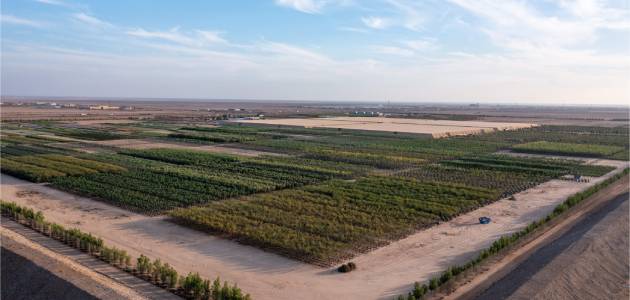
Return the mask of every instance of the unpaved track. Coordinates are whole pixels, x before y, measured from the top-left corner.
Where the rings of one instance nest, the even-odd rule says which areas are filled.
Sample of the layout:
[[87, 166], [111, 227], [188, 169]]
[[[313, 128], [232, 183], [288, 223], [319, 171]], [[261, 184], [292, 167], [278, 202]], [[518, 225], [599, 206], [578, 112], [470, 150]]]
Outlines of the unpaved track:
[[[0, 298], [14, 300], [53, 299], [66, 300], [75, 299], [94, 300], [99, 299], [81, 289], [64, 279], [69, 274], [60, 274], [59, 270], [52, 272], [34, 263], [30, 260], [3, 246], [1, 249], [1, 255], [2, 277]], [[109, 299], [117, 299], [114, 297], [109, 297]]]
[[[553, 180], [516, 195], [516, 201], [504, 199], [426, 230], [421, 231], [389, 245], [354, 258], [359, 269], [351, 273], [343, 274], [295, 261], [251, 247], [225, 240], [167, 222], [163, 217], [149, 217], [132, 213], [100, 202], [51, 189], [47, 186], [30, 183], [2, 175], [2, 199], [42, 210], [48, 219], [66, 226], [75, 227], [102, 237], [107, 243], [126, 250], [134, 257], [141, 253], [169, 263], [181, 272], [199, 272], [203, 277], [213, 278], [220, 274], [222, 279], [234, 282], [257, 299], [382, 299], [390, 299], [394, 296], [409, 291], [413, 282], [426, 280], [452, 265], [467, 261], [502, 235], [519, 230], [532, 221], [545, 215], [568, 196], [605, 179], [597, 178], [588, 183]], [[483, 215], [492, 216], [493, 222], [487, 225], [479, 225], [477, 219]], [[619, 172], [627, 163], [615, 161], [598, 161], [617, 166]]]
[[60, 254], [36, 243], [8, 229], [3, 226], [0, 230], [2, 238], [3, 261], [2, 272], [2, 299], [8, 299], [147, 299], [135, 291]]
[[628, 299], [628, 220], [628, 193], [624, 193], [592, 212], [559, 237], [533, 253], [506, 276], [497, 281], [488, 289], [476, 297], [476, 299]]
[[[537, 251], [546, 246], [555, 247], [555, 255], [560, 250], [555, 243], [560, 237], [571, 233], [572, 228], [581, 222], [590, 220], [592, 224], [595, 219], [590, 218], [591, 213], [599, 211], [614, 198], [619, 201], [618, 196], [624, 194], [626, 198], [628, 194], [628, 175], [610, 186], [590, 197], [570, 210], [568, 214], [554, 220], [552, 226], [548, 228], [537, 237], [502, 257], [491, 265], [484, 268], [484, 272], [478, 275], [446, 297], [444, 299], [484, 299], [479, 295], [490, 289], [496, 283], [500, 282], [503, 278], [507, 278], [500, 287], [495, 290], [486, 299], [504, 299], [523, 283], [529, 271], [530, 278], [541, 266], [541, 262], [536, 266], [536, 259], [549, 260], [555, 257], [548, 254], [542, 256]], [[509, 279], [513, 271], [520, 274], [520, 283], [515, 279]], [[534, 295], [527, 290], [526, 295], [531, 296]], [[623, 254], [620, 258], [627, 258], [627, 254]], [[629, 224], [625, 223], [626, 232]], [[586, 276], [593, 277], [594, 273]], [[521, 267], [520, 271], [514, 269]], [[562, 265], [560, 269], [567, 267]], [[559, 272], [559, 268], [553, 271]]]
[[[630, 298], [628, 283], [629, 276], [628, 241], [629, 243], [628, 193], [620, 196], [575, 226], [566, 234], [546, 247], [539, 250], [527, 261], [507, 278], [503, 279], [511, 285], [518, 287], [507, 299], [582, 299], [586, 300], [597, 299], [617, 299], [624, 300]], [[497, 290], [509, 291], [513, 288], [504, 289], [500, 282], [487, 293]], [[532, 272], [528, 269], [537, 267], [541, 270]], [[480, 299], [497, 299], [495, 298], [481, 297]]]

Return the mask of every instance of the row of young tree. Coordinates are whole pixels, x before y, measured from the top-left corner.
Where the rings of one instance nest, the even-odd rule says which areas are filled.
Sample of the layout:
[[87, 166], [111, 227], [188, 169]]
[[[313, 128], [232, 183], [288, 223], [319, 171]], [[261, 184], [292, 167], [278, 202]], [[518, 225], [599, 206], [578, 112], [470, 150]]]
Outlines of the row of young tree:
[[267, 249], [277, 253], [311, 263], [328, 266], [347, 258], [357, 252], [368, 251], [388, 240], [398, 239], [416, 230], [454, 217], [497, 197], [497, 192], [493, 190], [452, 184], [424, 182], [389, 176], [370, 176], [353, 181], [333, 180], [317, 185], [250, 196], [245, 200], [233, 199], [211, 203], [205, 206], [196, 206], [170, 211], [173, 220], [183, 225], [232, 237], [240, 242]]
[[75, 228], [68, 229], [58, 224], [46, 221], [41, 211], [36, 212], [31, 208], [20, 206], [12, 202], [0, 201], [0, 209], [3, 215], [44, 234], [60, 241], [70, 246], [92, 255], [114, 266], [124, 270], [164, 288], [187, 299], [220, 300], [244, 300], [251, 299], [250, 294], [244, 294], [236, 284], [230, 286], [226, 281], [222, 284], [218, 277], [213, 281], [201, 278], [198, 273], [190, 273], [186, 276], [180, 276], [176, 270], [167, 263], [162, 263], [160, 259], [151, 260], [142, 254], [137, 259], [135, 267], [132, 263], [131, 257], [125, 250], [106, 246], [101, 238], [96, 237], [89, 233], [85, 233]]

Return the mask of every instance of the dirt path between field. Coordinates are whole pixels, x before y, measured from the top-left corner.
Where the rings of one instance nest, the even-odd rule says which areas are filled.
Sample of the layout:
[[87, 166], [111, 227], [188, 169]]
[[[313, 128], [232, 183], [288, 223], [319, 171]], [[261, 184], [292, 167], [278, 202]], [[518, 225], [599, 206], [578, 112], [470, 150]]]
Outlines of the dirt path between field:
[[[71, 287], [72, 285], [95, 298], [105, 299], [147, 299], [131, 289], [113, 280], [86, 267], [67, 257], [31, 241], [23, 236], [3, 226], [0, 229], [2, 240], [2, 247], [10, 251], [23, 257], [37, 266], [64, 280]], [[47, 286], [46, 282], [30, 282], [29, 287], [40, 287], [44, 289], [48, 289], [61, 295], [63, 291], [53, 291], [54, 287]], [[14, 296], [24, 296], [30, 293], [29, 291], [14, 291]], [[8, 284], [15, 284], [21, 281], [15, 278]], [[14, 274], [10, 276], [18, 277], [23, 274]], [[72, 294], [81, 294], [78, 290]], [[12, 289], [3, 285], [3, 288]], [[23, 268], [25, 266], [15, 266]], [[35, 280], [35, 278], [30, 278], [30, 280]], [[37, 295], [40, 297], [44, 295]]]
[[[612, 175], [613, 171], [602, 178], [596, 178], [587, 183], [558, 180], [553, 180], [516, 195], [516, 201], [504, 199], [413, 235], [371, 252], [359, 256], [352, 260], [358, 265], [358, 270], [344, 274], [291, 260], [283, 257], [185, 228], [165, 221], [163, 217], [149, 217], [132, 213], [100, 202], [55, 190], [46, 186], [25, 182], [2, 174], [2, 199], [42, 210], [48, 219], [66, 226], [75, 227], [102, 237], [107, 243], [126, 250], [134, 257], [142, 253], [152, 258], [158, 257], [172, 265], [181, 272], [199, 272], [203, 277], [213, 278], [220, 274], [222, 279], [234, 282], [257, 299], [377, 299], [390, 299], [396, 295], [409, 292], [414, 281], [424, 281], [451, 265], [467, 261], [502, 235], [521, 229], [533, 220], [543, 217], [568, 196], [582, 190]], [[597, 163], [617, 166], [617, 173], [629, 164], [625, 162], [597, 160]], [[491, 216], [493, 223], [486, 225], [478, 225], [479, 216]]]
[[[541, 251], [534, 253], [534, 261], [525, 261], [526, 269], [517, 273], [513, 284], [519, 284], [521, 276], [524, 272], [526, 282], [510, 295], [508, 299], [532, 299], [536, 300], [557, 299], [572, 299], [579, 300], [602, 299], [617, 299], [622, 300], [630, 298], [628, 283], [629, 274], [628, 269], [629, 264], [628, 253], [629, 232], [628, 227], [628, 195], [627, 193], [612, 201], [602, 209], [589, 216], [593, 221], [587, 219], [580, 223], [568, 233]], [[561, 251], [566, 244], [571, 245], [549, 262], [546, 261], [548, 256], [553, 256], [553, 251]], [[533, 275], [528, 271], [530, 264], [540, 269]], [[510, 284], [513, 279], [509, 278]], [[572, 240], [579, 237], [577, 241]], [[483, 297], [479, 299], [489, 299]]]
[[627, 195], [628, 189], [628, 177], [626, 176], [611, 186], [599, 192], [575, 208], [567, 215], [562, 218], [558, 224], [546, 230], [543, 234], [512, 252], [503, 257], [488, 267], [484, 268], [484, 272], [476, 276], [469, 282], [462, 286], [443, 299], [474, 299], [480, 294], [490, 287], [494, 282], [498, 281], [511, 272], [527, 259], [527, 258], [546, 244], [551, 243], [555, 243], [557, 238], [571, 230], [573, 226], [588, 216], [591, 212], [600, 208], [612, 199], [621, 194]]

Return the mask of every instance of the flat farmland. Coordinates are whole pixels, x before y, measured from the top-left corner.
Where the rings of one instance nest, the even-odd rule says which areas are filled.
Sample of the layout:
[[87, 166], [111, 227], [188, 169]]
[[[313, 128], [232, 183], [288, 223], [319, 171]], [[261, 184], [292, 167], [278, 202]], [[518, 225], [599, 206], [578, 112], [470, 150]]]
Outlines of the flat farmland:
[[298, 126], [310, 128], [335, 128], [374, 131], [400, 132], [430, 135], [435, 138], [452, 136], [478, 134], [488, 132], [529, 128], [536, 126], [535, 124], [527, 123], [519, 123], [472, 121], [430, 120], [416, 119], [384, 118], [378, 117], [335, 117], [331, 118], [307, 118], [303, 119], [297, 118], [258, 120], [250, 120], [238, 121], [242, 123], [293, 126]]
[[[43, 211], [48, 219], [70, 227], [75, 227], [100, 236], [109, 244], [125, 249], [132, 255], [137, 256], [142, 253], [151, 257], [158, 257], [184, 272], [197, 272], [206, 277], [213, 277], [220, 273], [221, 278], [238, 284], [256, 299], [295, 299], [297, 294], [302, 299], [390, 299], [411, 289], [413, 281], [425, 281], [449, 266], [466, 262], [491, 243], [499, 236], [517, 231], [527, 226], [531, 219], [544, 217], [568, 196], [604, 180], [628, 166], [628, 162], [597, 160], [592, 160], [586, 163], [616, 167], [615, 171], [585, 183], [561, 180], [553, 180], [528, 190], [515, 194], [516, 200], [503, 199], [402, 239], [373, 251], [357, 256], [353, 260], [359, 266], [357, 271], [345, 274], [301, 262], [167, 222], [163, 216], [152, 217], [133, 213], [104, 203], [2, 175], [1, 198]], [[486, 226], [479, 226], [477, 219], [481, 216], [493, 216], [493, 222]]]
[[[145, 254], [176, 266], [179, 272], [199, 272], [205, 277], [219, 276], [237, 284], [258, 298], [292, 299], [308, 288], [316, 299], [358, 299], [387, 298], [407, 292], [414, 281], [423, 281], [447, 267], [465, 261], [499, 237], [545, 215], [568, 196], [620, 171], [629, 164], [624, 160], [611, 160], [628, 151], [627, 128], [610, 128], [566, 126], [496, 127], [496, 123], [403, 119], [412, 126], [453, 127], [489, 130], [480, 134], [434, 138], [427, 134], [373, 130], [345, 130], [264, 124], [202, 123], [148, 121], [124, 124], [73, 124], [46, 122], [10, 124], [14, 130], [2, 136], [2, 198], [42, 210], [54, 221], [94, 233], [134, 255]], [[590, 147], [612, 145], [616, 152], [605, 152], [598, 160], [574, 159], [544, 155], [505, 155], [517, 145], [541, 141]], [[334, 271], [339, 264], [354, 261], [359, 267], [348, 275]], [[493, 224], [479, 228], [477, 219], [484, 215], [492, 216]], [[340, 122], [363, 120], [366, 127], [379, 118], [340, 118]], [[75, 147], [90, 147], [91, 153], [78, 152]], [[18, 177], [43, 185], [14, 180]], [[239, 151], [220, 153], [225, 148]], [[80, 140], [57, 139], [66, 136]], [[575, 174], [583, 179], [576, 183]]]

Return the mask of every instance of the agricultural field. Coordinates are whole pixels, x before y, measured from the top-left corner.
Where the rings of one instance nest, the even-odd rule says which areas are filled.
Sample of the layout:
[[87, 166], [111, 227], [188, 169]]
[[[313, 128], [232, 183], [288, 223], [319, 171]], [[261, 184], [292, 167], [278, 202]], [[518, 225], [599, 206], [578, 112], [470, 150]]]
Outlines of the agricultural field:
[[301, 119], [297, 118], [265, 120], [251, 120], [239, 121], [243, 123], [294, 126], [299, 126], [307, 128], [324, 128], [347, 129], [387, 132], [403, 132], [427, 135], [434, 138], [440, 138], [453, 136], [477, 134], [496, 131], [510, 130], [522, 128], [529, 128], [535, 126], [534, 124], [522, 123], [505, 123], [474, 121], [463, 121], [441, 120], [387, 118], [375, 117], [331, 117], [329, 118], [313, 118]]
[[441, 183], [428, 183], [396, 177], [381, 177], [375, 176], [351, 182], [338, 180], [297, 189], [256, 195], [240, 199], [217, 202], [206, 206], [175, 210], [171, 214], [178, 223], [213, 232], [227, 235], [237, 240], [311, 263], [327, 266], [384, 244], [393, 239], [399, 238], [419, 229], [450, 219], [461, 213], [480, 206], [497, 197], [496, 191], [487, 189]]
[[512, 146], [513, 151], [527, 153], [552, 154], [562, 155], [596, 157], [609, 157], [624, 151], [624, 148], [619, 146], [612, 146], [588, 144], [565, 143], [542, 141], [535, 142], [531, 142]]
[[[191, 124], [163, 124], [152, 122], [77, 125], [57, 127], [50, 123], [28, 124], [2, 137], [2, 172], [35, 182], [48, 182], [52, 187], [106, 202], [130, 210], [148, 215], [167, 214], [177, 223], [316, 265], [328, 266], [384, 245], [413, 233], [553, 179], [569, 176], [599, 177], [611, 171], [613, 167], [586, 165], [574, 160], [517, 157], [494, 154], [498, 151], [517, 151], [523, 145], [535, 145], [548, 136], [550, 145], [573, 145], [577, 149], [599, 150], [603, 157], [612, 158], [628, 149], [628, 140], [623, 138], [628, 128], [603, 129], [594, 127], [560, 126], [542, 126], [468, 136], [456, 136], [437, 139], [412, 133], [350, 130], [345, 129], [226, 124], [210, 127]], [[122, 146], [131, 137], [151, 137], [159, 145], [190, 143], [211, 146], [223, 146], [278, 155], [245, 156], [175, 148], [128, 149]], [[64, 141], [61, 137], [71, 137], [90, 147], [92, 153], [77, 152], [66, 147], [73, 141]], [[106, 132], [93, 126], [105, 126]]]
[[127, 167], [127, 172], [90, 174], [68, 178], [56, 178], [52, 183], [55, 187], [80, 194], [105, 200], [113, 204], [141, 212], [153, 214], [177, 207], [200, 204], [232, 197], [305, 185], [335, 178], [345, 178], [351, 175], [352, 171], [323, 166], [314, 166], [304, 163], [297, 165], [297, 161], [287, 162], [277, 159], [259, 159], [239, 157], [203, 152], [173, 149], [157, 149], [153, 150], [122, 150], [116, 154], [90, 156], [94, 159]]

